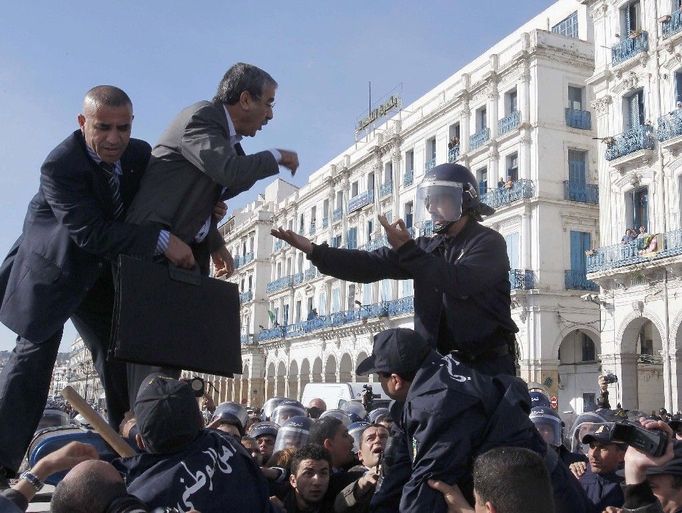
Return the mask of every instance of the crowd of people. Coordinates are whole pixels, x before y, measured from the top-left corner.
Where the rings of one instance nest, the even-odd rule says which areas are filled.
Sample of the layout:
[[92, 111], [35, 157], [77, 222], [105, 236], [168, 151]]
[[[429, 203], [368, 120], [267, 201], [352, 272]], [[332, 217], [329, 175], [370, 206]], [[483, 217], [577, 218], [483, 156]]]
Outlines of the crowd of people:
[[[574, 426], [568, 434], [544, 391], [529, 389], [521, 379], [503, 375], [485, 376], [450, 355], [441, 356], [416, 331], [394, 328], [375, 335], [372, 354], [357, 366], [358, 375], [375, 374], [385, 391], [394, 401], [390, 407], [366, 411], [360, 400], [351, 400], [331, 409], [318, 397], [305, 406], [295, 399], [271, 398], [259, 409], [249, 409], [231, 401], [215, 406], [186, 381], [153, 372], [143, 382], [130, 415], [121, 423], [120, 434], [136, 452], [134, 456], [105, 461], [94, 447], [75, 441], [42, 458], [0, 497], [0, 511], [23, 512], [48, 475], [70, 469], [54, 490], [50, 511], [77, 513], [167, 511], [305, 513], [420, 512], [462, 513], [467, 512], [531, 513], [573, 512], [600, 513], [657, 512], [674, 513], [682, 510], [682, 446], [673, 445], [674, 437], [682, 438], [682, 416], [662, 412], [641, 420], [643, 428], [667, 434], [663, 456], [651, 457], [617, 438], [615, 426], [641, 414], [601, 408], [588, 421]], [[609, 403], [603, 393], [601, 403]]]

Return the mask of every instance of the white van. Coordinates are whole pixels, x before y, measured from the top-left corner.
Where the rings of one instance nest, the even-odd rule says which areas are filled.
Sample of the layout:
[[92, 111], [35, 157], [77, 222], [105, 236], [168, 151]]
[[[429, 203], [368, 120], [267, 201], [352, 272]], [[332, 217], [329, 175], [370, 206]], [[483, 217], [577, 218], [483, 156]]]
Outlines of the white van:
[[390, 401], [389, 397], [385, 395], [379, 383], [347, 383], [309, 383], [305, 385], [301, 398], [301, 403], [307, 407], [310, 401], [315, 398], [321, 398], [327, 406], [327, 409], [334, 409], [338, 408], [346, 402], [353, 400], [361, 400], [364, 385], [371, 385], [374, 396], [373, 403], [373, 408], [383, 407], [387, 407]]

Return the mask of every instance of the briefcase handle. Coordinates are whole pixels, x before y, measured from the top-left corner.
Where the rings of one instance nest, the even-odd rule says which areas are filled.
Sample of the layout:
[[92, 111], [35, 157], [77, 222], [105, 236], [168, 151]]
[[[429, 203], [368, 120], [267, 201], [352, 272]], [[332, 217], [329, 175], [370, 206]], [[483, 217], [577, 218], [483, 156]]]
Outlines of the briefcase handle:
[[170, 278], [173, 280], [191, 285], [197, 286], [201, 285], [201, 276], [199, 266], [195, 265], [192, 269], [187, 269], [181, 268], [172, 264], [169, 264], [168, 269]]

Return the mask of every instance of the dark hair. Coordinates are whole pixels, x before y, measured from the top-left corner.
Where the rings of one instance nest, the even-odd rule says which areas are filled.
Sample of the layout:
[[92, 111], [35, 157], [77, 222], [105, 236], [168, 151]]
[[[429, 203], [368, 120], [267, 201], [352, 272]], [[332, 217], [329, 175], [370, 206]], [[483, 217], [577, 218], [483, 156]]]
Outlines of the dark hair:
[[118, 498], [127, 496], [127, 492], [123, 481], [114, 481], [104, 478], [97, 472], [85, 472], [76, 479], [64, 479], [56, 487], [51, 499], [50, 512], [55, 513], [104, 513], [112, 501]]
[[98, 85], [89, 90], [85, 95], [84, 102], [90, 102], [96, 107], [105, 106], [116, 107], [125, 106], [127, 105], [132, 107], [132, 102], [128, 95], [121, 89], [115, 86], [109, 85]]
[[276, 87], [277, 83], [267, 72], [255, 66], [244, 63], [237, 63], [228, 69], [219, 84], [217, 92], [213, 99], [214, 102], [232, 105], [237, 103], [242, 92], [247, 91], [254, 97], [260, 97], [266, 85], [270, 84]]
[[309, 435], [309, 443], [323, 446], [325, 440], [334, 438], [340, 427], [343, 426], [343, 422], [335, 417], [329, 416], [325, 416], [325, 417], [317, 420], [311, 425]]
[[534, 452], [525, 448], [507, 447], [499, 447], [491, 450], [478, 457], [474, 463], [473, 472], [474, 489], [483, 502], [491, 502], [496, 508], [499, 513], [551, 513], [555, 511], [553, 498], [552, 487], [547, 469], [542, 458]]
[[360, 433], [360, 438], [361, 442], [363, 437], [366, 430], [370, 428], [380, 428], [386, 430], [390, 437], [390, 430], [385, 426], [375, 421], [376, 422], [367, 425], [363, 427]]
[[298, 470], [300, 463], [305, 460], [317, 460], [315, 461], [323, 460], [328, 462], [331, 471], [332, 463], [332, 459], [329, 451], [320, 445], [316, 444], [307, 444], [295, 452], [293, 457], [290, 462], [290, 466], [291, 474], [295, 476]]

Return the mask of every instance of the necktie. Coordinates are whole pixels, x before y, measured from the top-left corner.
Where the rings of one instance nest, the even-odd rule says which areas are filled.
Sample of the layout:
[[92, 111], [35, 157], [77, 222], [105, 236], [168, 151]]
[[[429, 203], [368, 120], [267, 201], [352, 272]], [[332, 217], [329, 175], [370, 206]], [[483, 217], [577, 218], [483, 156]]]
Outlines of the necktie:
[[112, 196], [112, 201], [114, 209], [114, 219], [119, 219], [123, 213], [124, 208], [120, 193], [120, 185], [118, 176], [116, 174], [112, 165], [104, 162], [101, 162], [101, 167], [105, 172]]

